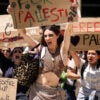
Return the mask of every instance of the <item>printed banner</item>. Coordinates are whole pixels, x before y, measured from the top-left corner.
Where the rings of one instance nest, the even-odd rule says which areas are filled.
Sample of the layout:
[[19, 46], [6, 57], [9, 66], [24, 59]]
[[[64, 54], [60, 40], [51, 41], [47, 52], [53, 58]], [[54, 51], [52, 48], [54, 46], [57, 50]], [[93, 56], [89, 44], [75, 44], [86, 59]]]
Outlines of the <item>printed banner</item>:
[[[10, 2], [10, 3], [12, 10], [11, 14], [13, 18], [14, 26], [16, 28], [22, 28], [36, 26], [41, 26], [45, 25], [56, 24], [61, 23], [68, 22], [69, 19], [71, 20], [73, 21], [77, 21], [77, 12], [75, 7], [71, 7], [72, 1], [73, 0], [9, 0]], [[69, 18], [69, 17], [71, 14], [71, 17]], [[73, 13], [71, 12], [72, 10], [73, 12]]]
[[17, 79], [4, 78], [0, 78], [0, 100], [16, 100], [16, 96], [17, 84]]

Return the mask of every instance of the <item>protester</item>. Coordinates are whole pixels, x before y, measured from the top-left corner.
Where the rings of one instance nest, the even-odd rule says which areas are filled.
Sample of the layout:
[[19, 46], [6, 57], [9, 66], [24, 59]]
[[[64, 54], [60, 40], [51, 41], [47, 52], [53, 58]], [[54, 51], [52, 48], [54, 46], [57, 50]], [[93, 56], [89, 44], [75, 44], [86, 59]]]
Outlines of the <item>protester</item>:
[[75, 53], [73, 53], [73, 57], [75, 61], [76, 63], [77, 61], [78, 67], [80, 67], [81, 77], [81, 85], [77, 99], [78, 100], [99, 100], [100, 98], [100, 77], [99, 79], [100, 73], [100, 51], [92, 50], [88, 50], [87, 54], [87, 58], [86, 62], [81, 61], [83, 60], [75, 59], [77, 58], [75, 54], [74, 56]]
[[[40, 66], [41, 64], [39, 71], [40, 69], [39, 73], [38, 78], [35, 83], [33, 83], [32, 87], [30, 89], [28, 95], [29, 93], [29, 99], [32, 100], [49, 100], [47, 99], [54, 100], [66, 100], [66, 94], [64, 90], [60, 87], [60, 85], [59, 81], [61, 77], [61, 73], [65, 70], [67, 69], [67, 61], [68, 57], [67, 53], [64, 53], [64, 44], [66, 40], [65, 38], [63, 41], [63, 36], [60, 32], [60, 29], [55, 25], [49, 25], [51, 26], [47, 26], [44, 31], [43, 34], [40, 47], [38, 48], [40, 52], [41, 57], [40, 62]], [[66, 73], [66, 71], [64, 75], [66, 79], [66, 77], [68, 77], [74, 79], [75, 79], [76, 75], [75, 77], [73, 77], [73, 73]], [[70, 28], [70, 26], [68, 26], [67, 29], [68, 31]]]
[[10, 57], [11, 49], [7, 47], [3, 47], [1, 50], [5, 57], [9, 59], [10, 59]]
[[[49, 99], [54, 100], [66, 100], [66, 94], [64, 90], [59, 86], [59, 81], [62, 71], [64, 71], [66, 68], [67, 61], [66, 61], [68, 56], [67, 53], [64, 53], [65, 48], [68, 48], [64, 45], [67, 45], [67, 40], [65, 41], [63, 41], [63, 37], [60, 31], [56, 25], [51, 25], [46, 27], [43, 33], [41, 44], [38, 49], [40, 55], [42, 55], [42, 56], [39, 63], [40, 63], [39, 74], [37, 79], [35, 83], [34, 82], [28, 93], [29, 97], [30, 100], [45, 100]], [[22, 30], [21, 34], [24, 38], [30, 45], [30, 47], [33, 47], [37, 44], [32, 40], [25, 34], [25, 30]], [[68, 76], [67, 72], [66, 74], [65, 72], [65, 77]], [[42, 51], [44, 51], [44, 55], [43, 56]], [[71, 27], [68, 27], [68, 31], [69, 29]]]
[[3, 77], [5, 73], [9, 66], [13, 66], [11, 65], [13, 64], [11, 60], [5, 57], [3, 53], [0, 51], [0, 66], [2, 73], [2, 75]]
[[[0, 67], [3, 73], [3, 77], [14, 78], [18, 79], [18, 84], [17, 89], [16, 100], [28, 100], [28, 95], [27, 97], [26, 93], [29, 88], [30, 83], [29, 85], [26, 85], [26, 83], [30, 82], [31, 80], [31, 84], [33, 83], [38, 74], [37, 75], [38, 71], [38, 63], [33, 62], [33, 59], [29, 59], [28, 61], [28, 55], [30, 54], [26, 54], [24, 57], [23, 53], [22, 48], [16, 47], [12, 50], [11, 55], [11, 59], [6, 58], [2, 52], [0, 52]], [[24, 34], [26, 35], [23, 35], [24, 39], [28, 44], [29, 42], [30, 47], [35, 47], [33, 46], [38, 45], [34, 42], [33, 41], [29, 36], [24, 33], [27, 32], [23, 29], [19, 30], [21, 29], [18, 30], [21, 35]], [[30, 81], [28, 79], [29, 78], [31, 78]], [[34, 76], [33, 74], [34, 71]], [[27, 66], [27, 70], [26, 68]], [[27, 77], [27, 80], [26, 78]]]
[[[10, 53], [11, 53], [11, 49], [7, 47], [4, 47], [0, 51], [3, 55], [1, 55], [3, 57], [3, 55], [8, 59], [10, 59]], [[2, 69], [2, 68], [0, 68], [0, 76], [3, 76], [3, 71], [5, 71], [3, 70], [4, 68]], [[2, 67], [2, 64], [1, 64]], [[3, 71], [2, 70], [3, 70]]]
[[76, 100], [77, 96], [76, 95], [76, 90], [78, 87], [77, 85], [76, 87], [77, 79], [80, 79], [80, 75], [78, 73], [78, 69], [73, 59], [71, 57], [68, 63], [67, 73], [74, 73], [72, 75], [73, 79], [67, 78], [66, 81], [64, 88], [66, 91], [67, 95], [67, 99], [65, 100]]
[[41, 44], [40, 51], [42, 53], [42, 49], [44, 52], [45, 53], [40, 55], [44, 55], [43, 56], [41, 59], [41, 61], [44, 61], [40, 63], [42, 63], [42, 65], [39, 72], [40, 72], [37, 81], [36, 79], [36, 83], [33, 83], [33, 85], [29, 93], [29, 99], [32, 100], [39, 100], [37, 99], [42, 100], [42, 99], [45, 100], [49, 99], [56, 100], [65, 100], [65, 92], [58, 86], [59, 84], [59, 80], [61, 73], [64, 69], [65, 67], [61, 58], [60, 51], [61, 44], [63, 40], [63, 37], [61, 33], [60, 32], [60, 31], [56, 25], [50, 25], [52, 26], [47, 26], [43, 33]]
[[[8, 78], [17, 78], [18, 79], [18, 76], [17, 77], [15, 77], [15, 73], [14, 72], [17, 68], [16, 67], [18, 67], [19, 65], [23, 65], [21, 63], [22, 62], [22, 53], [23, 53], [22, 49], [20, 47], [15, 47], [11, 53], [12, 59], [11, 59], [13, 63], [13, 65], [8, 67], [8, 69], [6, 70], [4, 77], [8, 77]], [[17, 86], [17, 94], [16, 94], [17, 96], [16, 96], [16, 100], [28, 100], [28, 97], [27, 96], [25, 96], [26, 91], [28, 90], [28, 87], [26, 87], [19, 84], [19, 82], [18, 82], [18, 86]], [[23, 74], [24, 72], [20, 73]], [[21, 79], [21, 76], [20, 76]], [[20, 69], [21, 70], [21, 68]], [[19, 80], [18, 80], [19, 81]]]

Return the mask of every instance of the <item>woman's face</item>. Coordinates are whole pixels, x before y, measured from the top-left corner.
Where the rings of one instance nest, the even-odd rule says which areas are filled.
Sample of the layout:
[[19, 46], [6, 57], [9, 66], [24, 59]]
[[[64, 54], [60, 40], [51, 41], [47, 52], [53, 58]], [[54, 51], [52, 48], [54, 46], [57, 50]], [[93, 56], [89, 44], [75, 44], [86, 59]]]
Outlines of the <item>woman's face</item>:
[[3, 47], [2, 52], [6, 58], [9, 58], [10, 56], [10, 52], [9, 48], [4, 48]]
[[52, 31], [47, 29], [46, 31], [45, 29], [44, 35], [44, 39], [48, 47], [51, 48], [57, 47], [57, 42], [58, 36]]
[[97, 63], [98, 59], [100, 59], [99, 55], [97, 54], [95, 50], [88, 50], [87, 57], [88, 62], [92, 65], [95, 66]]
[[13, 53], [12, 58], [13, 62], [17, 65], [19, 65], [21, 62], [22, 55], [22, 51], [20, 50], [15, 50]]

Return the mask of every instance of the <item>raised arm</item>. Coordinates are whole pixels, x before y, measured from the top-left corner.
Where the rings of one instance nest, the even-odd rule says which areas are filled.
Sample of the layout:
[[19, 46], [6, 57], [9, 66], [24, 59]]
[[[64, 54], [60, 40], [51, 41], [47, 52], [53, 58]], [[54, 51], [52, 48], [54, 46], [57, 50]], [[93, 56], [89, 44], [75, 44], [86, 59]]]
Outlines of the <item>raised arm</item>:
[[29, 36], [26, 34], [26, 30], [24, 29], [18, 29], [18, 31], [20, 34], [29, 45], [30, 47], [34, 47], [39, 43], [37, 42]]
[[78, 68], [80, 68], [81, 64], [81, 59], [80, 58], [75, 51], [70, 51], [70, 53], [72, 57], [73, 58], [75, 63]]
[[69, 23], [67, 23], [64, 35], [64, 39], [62, 43], [61, 50], [61, 56], [65, 66], [67, 66], [68, 58], [68, 54], [70, 43], [70, 39], [71, 29], [72, 25]]

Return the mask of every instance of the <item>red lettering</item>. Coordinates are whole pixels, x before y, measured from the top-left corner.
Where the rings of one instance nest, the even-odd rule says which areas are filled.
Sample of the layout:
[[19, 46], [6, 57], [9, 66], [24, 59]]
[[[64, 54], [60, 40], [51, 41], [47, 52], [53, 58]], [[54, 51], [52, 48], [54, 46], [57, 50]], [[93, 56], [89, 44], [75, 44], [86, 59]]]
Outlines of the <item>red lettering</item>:
[[68, 0], [72, 3], [75, 1], [73, 0]]
[[[74, 24], [73, 22], [72, 28], [72, 32], [75, 32], [76, 32], [79, 28], [79, 24], [74, 23], [76, 24]], [[76, 30], [76, 31], [75, 31], [75, 30]]]
[[100, 32], [100, 22], [95, 22], [94, 25], [94, 31], [96, 32]]
[[19, 11], [19, 23], [21, 23], [21, 16], [23, 13], [23, 11]]
[[87, 32], [89, 32], [89, 28], [92, 32], [94, 28], [93, 23], [94, 22], [87, 22]]
[[[52, 20], [50, 20], [54, 22], [59, 20], [59, 15], [58, 17], [57, 13], [54, 13], [57, 11], [54, 11], [58, 8], [52, 8], [50, 12], [52, 12], [50, 13], [56, 17], [56, 18]], [[52, 18], [54, 18], [53, 16]]]
[[68, 10], [66, 8], [65, 11], [66, 16], [68, 16]]
[[49, 18], [51, 16], [48, 15], [48, 11], [49, 9], [48, 8], [44, 8], [43, 10], [44, 18]]
[[35, 21], [30, 12], [28, 11], [25, 17], [24, 22], [26, 22], [28, 20], [32, 19], [34, 23]]
[[65, 10], [61, 9], [59, 9], [58, 11], [61, 17], [62, 17], [63, 14], [61, 13]]
[[80, 31], [82, 32], [86, 31], [85, 32], [87, 31], [87, 27], [85, 22], [81, 22], [80, 25]]

